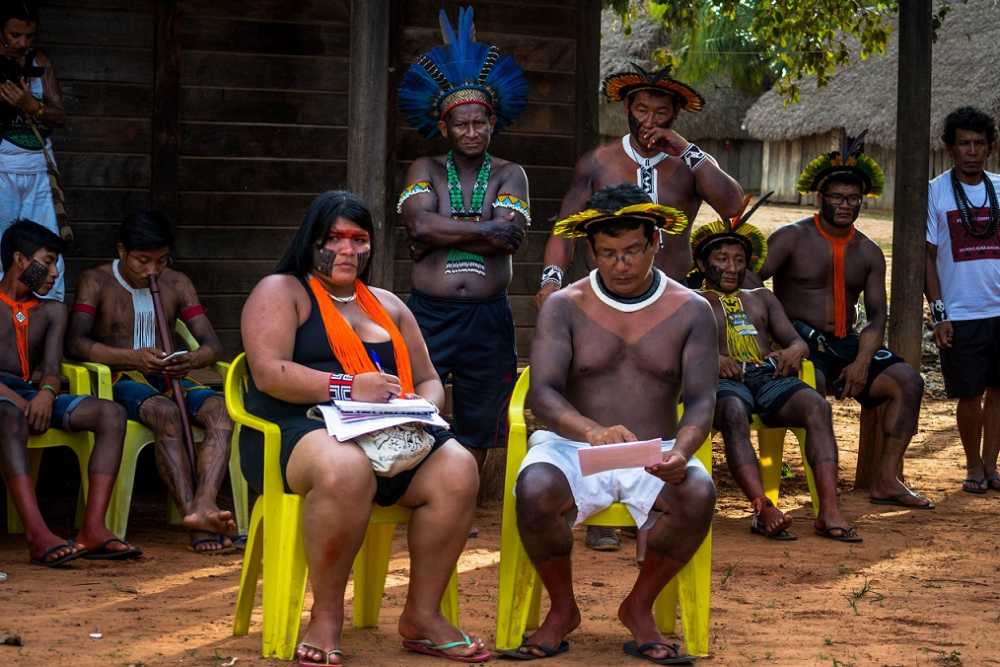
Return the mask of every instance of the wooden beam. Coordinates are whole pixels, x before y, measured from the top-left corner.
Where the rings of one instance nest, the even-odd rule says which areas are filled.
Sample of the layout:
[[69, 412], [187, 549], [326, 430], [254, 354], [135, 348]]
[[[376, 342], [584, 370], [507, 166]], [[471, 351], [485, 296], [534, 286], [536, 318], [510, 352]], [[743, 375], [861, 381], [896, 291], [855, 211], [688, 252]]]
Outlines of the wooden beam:
[[899, 3], [899, 54], [897, 107], [896, 166], [909, 166], [895, 170], [894, 210], [889, 331], [889, 346], [919, 371], [920, 367], [923, 320], [923, 298], [925, 251], [925, 223], [927, 215], [929, 144], [932, 55], [932, 3], [928, 0]]
[[178, 186], [179, 162], [179, 110], [180, 88], [179, 43], [177, 36], [177, 0], [163, 0], [155, 4], [154, 65], [150, 184], [152, 205], [176, 221], [179, 207]]
[[371, 212], [375, 229], [375, 250], [371, 274], [371, 284], [392, 290], [393, 262], [392, 223], [395, 217], [388, 205], [388, 193], [393, 184], [393, 171], [388, 168], [389, 142], [389, 117], [394, 115], [394, 107], [390, 105], [390, 27], [397, 2], [372, 2], [368, 0], [351, 0], [350, 20], [350, 55], [348, 128], [347, 141], [348, 187], [366, 203]]
[[598, 101], [600, 78], [601, 11], [602, 5], [601, 0], [578, 0], [577, 5], [576, 30], [575, 130], [577, 158], [595, 147], [599, 139]]

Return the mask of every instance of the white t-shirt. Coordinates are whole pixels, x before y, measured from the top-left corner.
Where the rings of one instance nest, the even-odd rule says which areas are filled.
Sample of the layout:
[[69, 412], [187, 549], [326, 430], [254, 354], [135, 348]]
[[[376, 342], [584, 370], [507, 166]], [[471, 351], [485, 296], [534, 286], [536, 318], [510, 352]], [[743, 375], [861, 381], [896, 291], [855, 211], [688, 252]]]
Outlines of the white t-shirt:
[[[43, 173], [47, 171], [47, 165], [43, 151], [26, 149], [16, 145], [9, 140], [0, 141], [0, 172], [19, 174], [32, 174]], [[43, 83], [41, 77], [33, 77], [27, 81], [30, 92], [38, 101], [43, 101]], [[46, 147], [51, 151], [51, 141], [46, 136], [45, 141]], [[36, 58], [32, 63], [38, 65]]]
[[[938, 247], [936, 265], [941, 285], [942, 296], [950, 320], [982, 319], [1000, 316], [1000, 224], [994, 235], [985, 239], [978, 239], [968, 234], [963, 227], [951, 183], [951, 169], [930, 181], [928, 195], [928, 213], [926, 241]], [[961, 183], [979, 225], [988, 221], [990, 212], [985, 183], [981, 181], [977, 186]], [[985, 177], [990, 179], [1000, 199], [1000, 174], [985, 172]]]

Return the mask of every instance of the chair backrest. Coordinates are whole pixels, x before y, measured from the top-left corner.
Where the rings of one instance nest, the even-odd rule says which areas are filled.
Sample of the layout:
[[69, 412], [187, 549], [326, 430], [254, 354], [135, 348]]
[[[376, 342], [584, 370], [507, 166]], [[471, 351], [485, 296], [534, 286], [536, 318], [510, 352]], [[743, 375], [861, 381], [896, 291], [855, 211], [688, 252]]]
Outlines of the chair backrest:
[[240, 353], [230, 364], [229, 368], [224, 381], [224, 393], [227, 409], [235, 421], [237, 415], [247, 414], [245, 407], [244, 398], [246, 387], [246, 353]]

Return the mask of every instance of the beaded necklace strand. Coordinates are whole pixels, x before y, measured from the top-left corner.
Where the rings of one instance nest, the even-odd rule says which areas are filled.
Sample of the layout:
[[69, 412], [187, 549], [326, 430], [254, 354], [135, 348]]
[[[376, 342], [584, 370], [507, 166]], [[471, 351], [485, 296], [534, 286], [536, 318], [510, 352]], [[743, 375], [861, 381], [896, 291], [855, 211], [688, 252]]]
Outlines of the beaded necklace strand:
[[[449, 151], [446, 162], [451, 217], [458, 220], [476, 220], [481, 216], [492, 165], [492, 159], [489, 153], [485, 153], [474, 183], [471, 195], [469, 209], [465, 208], [463, 188], [454, 161], [453, 152]], [[445, 274], [470, 273], [486, 276], [485, 260], [481, 255], [457, 249], [449, 249], [445, 266]]]
[[956, 201], [962, 226], [971, 237], [978, 239], [990, 238], [995, 234], [1000, 223], [1000, 204], [993, 183], [986, 173], [982, 175], [989, 205], [989, 218], [984, 224], [979, 224], [970, 201], [954, 170], [951, 171], [951, 183], [954, 197]]

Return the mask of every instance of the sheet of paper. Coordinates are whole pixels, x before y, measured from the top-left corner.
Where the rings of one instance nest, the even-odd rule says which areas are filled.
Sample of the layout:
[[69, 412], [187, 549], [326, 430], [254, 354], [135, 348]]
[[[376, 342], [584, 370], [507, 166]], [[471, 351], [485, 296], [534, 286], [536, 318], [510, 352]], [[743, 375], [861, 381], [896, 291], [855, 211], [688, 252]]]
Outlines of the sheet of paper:
[[345, 420], [336, 407], [327, 404], [317, 406], [313, 409], [318, 410], [327, 427], [328, 434], [343, 442], [364, 434], [408, 423], [424, 423], [448, 428], [448, 423], [436, 413], [421, 415], [388, 416], [359, 420]]
[[661, 446], [662, 442], [659, 438], [646, 441], [610, 444], [597, 446], [583, 447], [578, 449], [579, 460], [582, 473], [586, 476], [609, 470], [650, 466], [662, 461]]
[[344, 413], [391, 414], [428, 414], [437, 412], [436, 406], [422, 397], [410, 399], [395, 398], [387, 402], [378, 403], [370, 402], [337, 400], [333, 403]]

